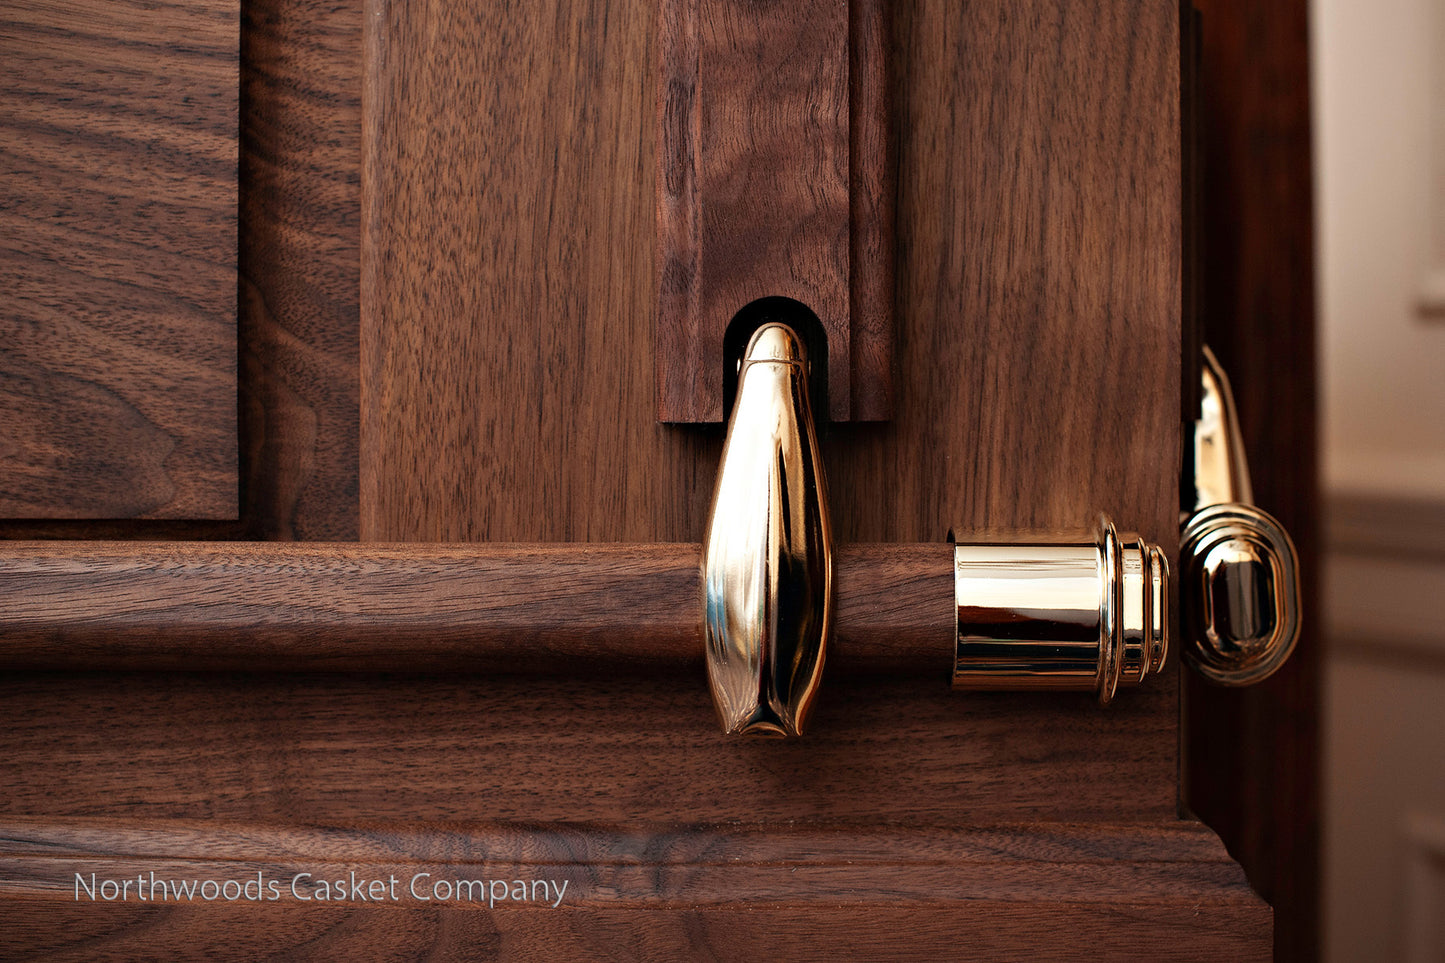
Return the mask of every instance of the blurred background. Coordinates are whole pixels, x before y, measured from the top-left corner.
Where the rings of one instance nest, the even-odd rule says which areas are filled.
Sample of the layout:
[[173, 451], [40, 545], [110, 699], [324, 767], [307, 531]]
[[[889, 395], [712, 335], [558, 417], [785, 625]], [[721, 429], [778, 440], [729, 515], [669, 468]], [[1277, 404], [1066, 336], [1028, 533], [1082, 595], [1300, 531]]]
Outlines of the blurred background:
[[1325, 958], [1330, 961], [1445, 960], [1445, 2], [1438, 0], [1316, 0], [1311, 9], [1324, 545], [1323, 837]]

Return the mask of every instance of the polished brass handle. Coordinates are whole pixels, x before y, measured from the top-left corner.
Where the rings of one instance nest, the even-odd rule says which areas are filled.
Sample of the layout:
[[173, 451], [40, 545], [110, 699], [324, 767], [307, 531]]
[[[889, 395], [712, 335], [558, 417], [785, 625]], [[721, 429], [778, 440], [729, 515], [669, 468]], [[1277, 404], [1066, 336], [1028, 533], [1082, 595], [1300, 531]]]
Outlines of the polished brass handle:
[[[0, 669], [137, 669], [573, 671], [695, 663], [704, 652], [715, 702], [728, 732], [799, 735], [818, 694], [825, 655], [843, 672], [912, 671], [957, 689], [1073, 689], [1093, 691], [1102, 702], [1162, 669], [1168, 650], [1168, 568], [1159, 549], [1101, 519], [1092, 534], [1037, 542], [842, 546], [834, 556], [824, 479], [807, 395], [806, 358], [799, 338], [783, 325], [765, 325], [752, 337], [742, 369], [704, 545], [450, 545], [7, 542], [0, 547]], [[1278, 523], [1252, 505], [1227, 385], [1211, 356], [1205, 372], [1205, 410], [1198, 429], [1198, 506], [1186, 522], [1181, 586], [1188, 657], [1212, 678], [1235, 684], [1265, 677], [1293, 647], [1299, 624], [1294, 549]]]
[[1202, 370], [1201, 408], [1195, 431], [1195, 506], [1182, 525], [1180, 557], [1180, 597], [1185, 658], [1210, 681], [1231, 686], [1254, 684], [1274, 673], [1294, 650], [1300, 627], [1298, 560], [1296, 549], [1281, 523], [1254, 504], [1230, 383], [1212, 352], [1205, 346]]
[[959, 544], [955, 546], [955, 591], [958, 623], [953, 688], [981, 690], [1044, 689], [1095, 691], [1101, 704], [1107, 704], [1120, 686], [1134, 686], [1163, 667], [1168, 652], [1168, 564], [1160, 549], [1132, 535], [1121, 538], [1107, 516], [1101, 516], [1091, 537], [1026, 544]]
[[[758, 328], [745, 351], [703, 548], [703, 615], [706, 658], [713, 700], [727, 733], [794, 737], [801, 733], [818, 691], [833, 612], [833, 557], [826, 491], [807, 392], [807, 362], [802, 342], [786, 324], [770, 323]], [[1163, 667], [1168, 649], [1168, 566], [1160, 549], [1134, 536], [1122, 537], [1102, 515], [1092, 535], [1028, 544], [956, 544], [952, 553], [956, 628], [952, 678], [955, 689], [1081, 689], [1095, 692], [1101, 704], [1111, 701], [1118, 687], [1136, 685]]]
[[729, 733], [780, 736], [800, 736], [816, 696], [832, 619], [832, 542], [826, 492], [808, 395], [807, 358], [800, 338], [786, 325], [771, 322], [757, 329], [745, 351], [703, 547], [704, 633], [711, 691], [724, 728]]

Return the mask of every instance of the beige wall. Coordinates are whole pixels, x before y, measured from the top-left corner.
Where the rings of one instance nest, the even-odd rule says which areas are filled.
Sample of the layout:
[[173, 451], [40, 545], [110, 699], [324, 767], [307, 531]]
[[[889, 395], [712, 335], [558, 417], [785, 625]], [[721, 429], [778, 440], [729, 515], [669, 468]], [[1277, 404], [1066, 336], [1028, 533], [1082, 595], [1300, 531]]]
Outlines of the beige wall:
[[1323, 372], [1324, 478], [1330, 487], [1445, 496], [1445, 319], [1423, 320], [1418, 305], [1431, 287], [1444, 294], [1445, 264], [1445, 163], [1441, 162], [1442, 89], [1445, 15], [1441, 0], [1316, 0], [1313, 10], [1315, 120]]
[[1323, 451], [1328, 533], [1325, 607], [1327, 648], [1324, 697], [1325, 947], [1330, 962], [1445, 958], [1445, 138], [1445, 0], [1315, 0], [1312, 12], [1320, 296]]

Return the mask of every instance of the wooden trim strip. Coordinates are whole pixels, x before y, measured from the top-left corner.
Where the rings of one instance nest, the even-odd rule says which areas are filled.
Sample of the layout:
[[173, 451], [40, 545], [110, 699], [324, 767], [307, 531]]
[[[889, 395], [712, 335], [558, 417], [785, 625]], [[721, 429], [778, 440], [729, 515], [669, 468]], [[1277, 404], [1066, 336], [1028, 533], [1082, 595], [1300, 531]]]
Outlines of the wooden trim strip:
[[[325, 670], [356, 671], [582, 671], [600, 665], [644, 667], [702, 661], [700, 547], [690, 544], [451, 544], [120, 542], [32, 542], [0, 544], [0, 669]], [[833, 671], [929, 670], [945, 681], [951, 668], [954, 620], [951, 546], [938, 544], [846, 545], [836, 555], [836, 628], [828, 660]]]
[[896, 193], [887, 68], [889, 18], [884, 0], [806, 0], [789, 4], [760, 4], [730, 0], [664, 0], [658, 5], [656, 327], [658, 420], [675, 423], [726, 421], [726, 341], [730, 324], [746, 308], [763, 299], [781, 297], [807, 305], [822, 329], [826, 358], [810, 343], [813, 363], [826, 367], [828, 412], [832, 421], [878, 421], [890, 417], [893, 389], [894, 214]]
[[978, 827], [904, 827], [717, 825], [623, 827], [585, 824], [379, 826], [356, 830], [314, 826], [6, 817], [0, 825], [0, 899], [74, 898], [75, 874], [124, 879], [154, 871], [159, 878], [273, 878], [285, 881], [283, 899], [294, 899], [288, 882], [300, 872], [319, 878], [396, 876], [404, 881], [424, 871], [436, 878], [530, 878], [539, 874], [572, 879], [566, 901], [571, 907], [616, 904], [706, 905], [758, 900], [797, 902], [990, 899], [1034, 902], [1045, 893], [1054, 900], [1099, 901], [1127, 898], [1133, 904], [1182, 899], [1260, 904], [1214, 834], [1197, 821], [1145, 824], [1040, 823]]
[[1268, 961], [1272, 916], [1210, 830], [1196, 822], [1123, 825], [1045, 823], [983, 828], [864, 826], [627, 826], [556, 823], [356, 828], [152, 821], [9, 819], [0, 822], [0, 895], [11, 940], [56, 959], [315, 955], [325, 958], [418, 957], [453, 939], [496, 948], [499, 959], [607, 957], [621, 932], [637, 958], [773, 959], [780, 945], [805, 947], [809, 958], [907, 960], [923, 957]]

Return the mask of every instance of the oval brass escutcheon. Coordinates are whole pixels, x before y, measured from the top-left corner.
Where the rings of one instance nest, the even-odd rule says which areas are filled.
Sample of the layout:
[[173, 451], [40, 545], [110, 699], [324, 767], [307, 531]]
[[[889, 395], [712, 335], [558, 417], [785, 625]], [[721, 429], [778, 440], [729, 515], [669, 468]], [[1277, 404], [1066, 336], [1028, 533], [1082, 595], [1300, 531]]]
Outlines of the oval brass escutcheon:
[[1266, 547], [1250, 539], [1232, 537], [1210, 549], [1200, 563], [1204, 584], [1202, 592], [1202, 631], [1213, 647], [1238, 656], [1248, 656], [1261, 649], [1279, 624], [1274, 601], [1278, 580], [1275, 576], [1276, 562]]
[[1234, 686], [1250, 685], [1271, 675], [1292, 653], [1299, 631], [1297, 553], [1285, 530], [1272, 516], [1253, 506], [1233, 503], [1207, 507], [1194, 514], [1185, 526], [1181, 542], [1181, 607], [1186, 656], [1199, 672], [1214, 682]]

